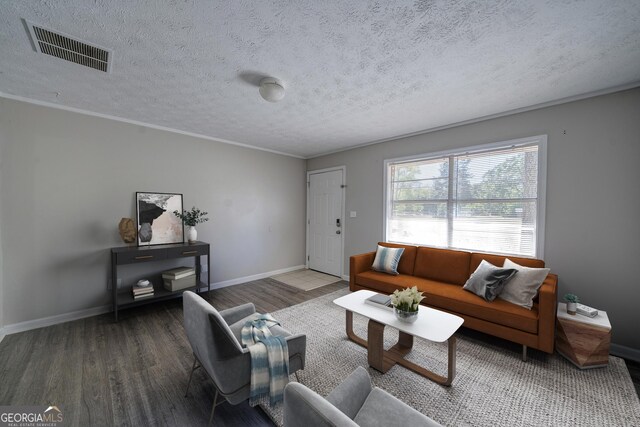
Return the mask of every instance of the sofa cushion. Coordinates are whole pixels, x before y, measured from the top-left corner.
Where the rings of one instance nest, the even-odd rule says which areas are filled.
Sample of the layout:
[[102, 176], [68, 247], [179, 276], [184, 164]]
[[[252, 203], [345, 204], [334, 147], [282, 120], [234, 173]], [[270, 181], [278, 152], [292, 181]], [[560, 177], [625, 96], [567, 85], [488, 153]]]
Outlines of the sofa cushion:
[[465, 290], [459, 286], [422, 279], [417, 286], [425, 292], [427, 305], [436, 308], [441, 307], [445, 310], [474, 317], [534, 334], [538, 332], [538, 315], [537, 304], [534, 304], [532, 311], [498, 298], [491, 302], [486, 301], [480, 297]]
[[518, 271], [514, 268], [503, 268], [497, 267], [488, 262], [483, 260], [464, 285], [463, 289], [473, 293], [488, 301], [493, 301], [502, 291], [505, 285]]
[[356, 285], [371, 289], [384, 294], [391, 294], [394, 290], [416, 286], [418, 290], [424, 292], [425, 299], [422, 304], [436, 308], [441, 308], [447, 311], [475, 317], [484, 320], [532, 333], [537, 333], [538, 317], [537, 303], [529, 310], [498, 298], [491, 302], [488, 302], [479, 297], [464, 290], [461, 286], [405, 275], [392, 276], [374, 271], [368, 271], [356, 275]]
[[413, 276], [401, 274], [397, 276], [393, 276], [371, 270], [356, 275], [356, 284], [365, 287], [373, 289], [384, 294], [390, 294], [399, 289], [416, 286], [422, 280]]
[[385, 242], [379, 242], [378, 245], [386, 247], [395, 248], [404, 248], [404, 251], [402, 255], [398, 264], [398, 273], [402, 274], [413, 275], [414, 270], [414, 266], [416, 258], [417, 248], [416, 246], [397, 244]]
[[399, 261], [405, 248], [391, 248], [378, 245], [375, 257], [371, 267], [373, 270], [393, 275], [397, 275], [399, 274], [397, 270]]
[[506, 258], [508, 258], [519, 265], [534, 268], [543, 268], [546, 263], [542, 260], [531, 258], [526, 258], [509, 256], [505, 256], [483, 253], [472, 252], [471, 254], [470, 271], [475, 271], [483, 259], [496, 266], [503, 266]]
[[414, 273], [415, 276], [437, 281], [459, 285], [464, 285], [470, 274], [469, 266], [471, 253], [462, 251], [424, 247], [419, 247], [417, 251]]

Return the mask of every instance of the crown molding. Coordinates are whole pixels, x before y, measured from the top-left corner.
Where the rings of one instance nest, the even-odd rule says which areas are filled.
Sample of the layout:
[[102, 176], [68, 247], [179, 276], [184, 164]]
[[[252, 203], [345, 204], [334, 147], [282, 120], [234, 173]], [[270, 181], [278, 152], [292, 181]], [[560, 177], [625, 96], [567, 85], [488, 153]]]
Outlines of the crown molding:
[[37, 105], [73, 112], [80, 114], [103, 118], [183, 135], [246, 148], [299, 159], [307, 160], [347, 151], [368, 146], [431, 133], [452, 128], [535, 110], [622, 91], [640, 87], [640, 80], [631, 83], [563, 98], [530, 106], [484, 116], [473, 119], [399, 135], [380, 139], [348, 147], [309, 156], [301, 156], [224, 139], [157, 125], [77, 108], [5, 93], [0, 91], [0, 97]]
[[498, 118], [544, 108], [567, 103], [604, 95], [640, 87], [640, 80], [632, 83], [572, 96], [530, 106], [484, 116], [473, 119], [427, 129], [397, 136], [390, 137], [360, 144], [347, 148], [335, 150], [311, 156], [305, 157], [307, 160], [373, 145], [431, 133], [443, 130]]
[[305, 157], [284, 152], [269, 149], [224, 139], [167, 127], [124, 118], [107, 114], [99, 113], [74, 107], [70, 107], [45, 101], [42, 101], [15, 95], [5, 93], [0, 91], [0, 97], [23, 102], [31, 104], [53, 108], [85, 115], [102, 118], [149, 128], [178, 134], [212, 141], [235, 146], [267, 152], [274, 154], [301, 159]]

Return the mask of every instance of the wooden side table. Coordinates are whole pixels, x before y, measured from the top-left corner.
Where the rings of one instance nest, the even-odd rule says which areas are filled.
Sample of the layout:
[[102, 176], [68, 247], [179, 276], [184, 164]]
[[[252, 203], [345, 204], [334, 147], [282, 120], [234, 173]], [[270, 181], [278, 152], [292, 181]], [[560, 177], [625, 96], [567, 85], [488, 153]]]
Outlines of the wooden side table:
[[598, 316], [591, 318], [579, 314], [570, 315], [566, 312], [566, 303], [559, 303], [557, 308], [556, 339], [555, 343], [557, 351], [580, 369], [594, 368], [607, 366], [611, 336], [611, 326], [606, 312], [598, 310]]

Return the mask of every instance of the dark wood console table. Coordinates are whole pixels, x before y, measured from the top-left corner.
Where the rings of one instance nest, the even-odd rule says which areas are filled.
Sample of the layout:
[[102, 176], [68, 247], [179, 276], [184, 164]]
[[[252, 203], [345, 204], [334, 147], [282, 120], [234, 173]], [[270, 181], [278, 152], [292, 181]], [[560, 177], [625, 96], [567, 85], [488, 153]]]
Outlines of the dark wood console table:
[[[179, 296], [186, 290], [193, 290], [198, 293], [205, 288], [210, 292], [210, 247], [208, 243], [198, 241], [192, 244], [184, 243], [163, 245], [115, 247], [111, 249], [111, 278], [113, 301], [113, 310], [116, 322], [118, 318], [118, 309], [146, 304]], [[178, 291], [172, 292], [164, 288], [160, 271], [160, 278], [151, 280], [154, 287], [154, 296], [138, 300], [134, 300], [130, 286], [118, 291], [117, 280], [117, 268], [122, 265], [176, 259], [194, 256], [195, 260], [196, 286]], [[200, 260], [202, 255], [207, 256], [207, 282], [201, 282], [201, 267]]]

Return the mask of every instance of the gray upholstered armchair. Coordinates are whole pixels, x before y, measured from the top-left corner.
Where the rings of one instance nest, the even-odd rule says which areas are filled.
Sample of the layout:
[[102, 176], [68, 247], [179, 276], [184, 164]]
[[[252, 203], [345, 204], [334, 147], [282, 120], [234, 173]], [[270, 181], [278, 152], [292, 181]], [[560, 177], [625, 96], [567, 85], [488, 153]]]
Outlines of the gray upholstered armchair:
[[376, 426], [390, 426], [394, 425], [423, 426], [433, 427], [440, 425], [386, 392], [376, 387], [372, 388], [368, 372], [363, 367], [359, 367], [328, 395], [326, 399], [299, 383], [290, 383], [286, 386], [284, 394], [284, 426], [327, 427]]
[[[255, 313], [254, 305], [249, 303], [219, 312], [205, 300], [193, 292], [185, 291], [183, 297], [184, 327], [193, 351], [195, 358], [187, 386], [187, 394], [194, 370], [201, 366], [213, 381], [216, 391], [209, 421], [210, 423], [220, 394], [230, 403], [235, 405], [249, 398], [250, 388], [251, 358], [248, 349], [241, 346], [241, 330], [248, 317]], [[293, 335], [276, 324], [271, 329], [273, 336], [286, 336], [289, 354], [289, 374], [296, 373], [305, 366], [306, 335]]]

